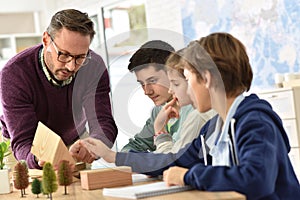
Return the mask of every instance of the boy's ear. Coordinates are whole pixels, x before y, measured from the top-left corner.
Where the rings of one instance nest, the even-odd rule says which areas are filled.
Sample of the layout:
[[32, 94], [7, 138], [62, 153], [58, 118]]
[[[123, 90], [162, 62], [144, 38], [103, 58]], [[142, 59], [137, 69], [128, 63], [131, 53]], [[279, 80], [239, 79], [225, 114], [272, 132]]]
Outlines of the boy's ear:
[[210, 72], [206, 70], [203, 74], [203, 80], [207, 89], [210, 88], [211, 84], [212, 84], [211, 81], [212, 78]]

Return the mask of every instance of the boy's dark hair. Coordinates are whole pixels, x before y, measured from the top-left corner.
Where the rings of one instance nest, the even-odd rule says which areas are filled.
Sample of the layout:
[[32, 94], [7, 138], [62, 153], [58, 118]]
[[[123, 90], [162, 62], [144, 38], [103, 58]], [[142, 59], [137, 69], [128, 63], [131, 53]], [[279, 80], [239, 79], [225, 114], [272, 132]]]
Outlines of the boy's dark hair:
[[150, 63], [152, 65], [151, 66], [155, 67], [157, 71], [164, 69], [164, 66], [167, 59], [171, 53], [175, 51], [175, 49], [169, 44], [163, 41], [159, 40], [153, 40], [147, 42], [140, 47], [132, 56], [129, 61], [128, 70], [132, 72], [133, 71], [137, 71], [149, 66]]

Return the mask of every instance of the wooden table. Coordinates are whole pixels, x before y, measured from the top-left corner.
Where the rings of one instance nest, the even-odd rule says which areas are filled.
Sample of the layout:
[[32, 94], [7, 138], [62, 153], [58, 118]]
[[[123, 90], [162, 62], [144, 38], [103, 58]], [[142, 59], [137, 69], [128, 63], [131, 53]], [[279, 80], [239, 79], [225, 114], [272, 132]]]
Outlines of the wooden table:
[[[161, 200], [159, 199], [168, 200], [180, 200], [184, 199], [213, 200], [247, 200], [244, 196], [238, 193], [234, 192], [207, 192], [192, 190], [193, 191], [188, 191], [164, 195], [147, 198], [142, 199]], [[102, 195], [102, 189], [94, 190], [83, 190], [81, 187], [80, 181], [76, 181], [71, 185], [67, 187], [68, 195], [64, 195], [64, 186], [58, 186], [58, 191], [52, 194], [53, 200], [57, 200], [61, 199], [68, 200], [93, 200], [95, 199], [100, 200], [117, 199], [121, 198], [117, 198], [107, 197]], [[0, 199], [7, 200], [13, 200], [22, 199], [19, 191], [14, 188], [13, 192], [9, 194], [4, 194], [0, 195]], [[31, 187], [26, 188], [26, 200], [30, 200], [32, 199], [37, 200], [36, 196], [31, 191]], [[38, 200], [46, 199], [48, 198], [40, 193]]]

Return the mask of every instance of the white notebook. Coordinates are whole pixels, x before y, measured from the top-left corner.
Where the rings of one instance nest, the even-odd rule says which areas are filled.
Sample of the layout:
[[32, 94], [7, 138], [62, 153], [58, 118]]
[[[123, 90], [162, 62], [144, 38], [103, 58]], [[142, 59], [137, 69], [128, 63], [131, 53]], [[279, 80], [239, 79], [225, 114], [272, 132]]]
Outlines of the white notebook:
[[166, 183], [162, 181], [158, 182], [134, 186], [130, 186], [115, 188], [104, 188], [103, 191], [103, 195], [106, 196], [117, 197], [121, 198], [136, 199], [144, 198], [154, 196], [178, 192], [189, 190], [193, 189], [192, 188], [191, 186], [166, 186]]

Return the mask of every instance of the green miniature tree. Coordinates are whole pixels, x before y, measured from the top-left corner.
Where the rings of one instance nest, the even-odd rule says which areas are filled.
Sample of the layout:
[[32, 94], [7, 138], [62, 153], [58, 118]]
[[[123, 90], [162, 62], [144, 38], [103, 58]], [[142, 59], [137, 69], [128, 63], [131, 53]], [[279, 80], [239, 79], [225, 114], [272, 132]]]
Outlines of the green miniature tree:
[[20, 189], [21, 193], [21, 197], [25, 196], [23, 191], [28, 187], [29, 183], [28, 177], [29, 178], [28, 174], [24, 165], [19, 162], [18, 161], [14, 168], [14, 186], [16, 189]]
[[50, 162], [46, 162], [43, 167], [43, 176], [42, 181], [43, 191], [47, 194], [49, 194], [50, 200], [52, 200], [52, 193], [57, 191], [58, 187], [58, 185], [56, 179], [56, 175], [52, 165]]
[[41, 192], [42, 194], [47, 196], [47, 198], [49, 198], [49, 194], [44, 192], [43, 187], [42, 180], [41, 182], [41, 186], [40, 184], [41, 188], [40, 186]]
[[72, 172], [73, 174], [73, 168], [72, 164], [69, 164], [69, 161], [63, 160], [61, 160], [58, 165], [57, 171], [58, 181], [59, 185], [64, 186], [64, 194], [67, 195], [67, 186], [71, 184], [73, 181], [73, 177]]
[[0, 143], [0, 170], [2, 170], [3, 169], [5, 165], [4, 160], [5, 157], [9, 156], [11, 152], [9, 150], [10, 141], [4, 141]]
[[42, 192], [41, 189], [41, 181], [39, 179], [35, 178], [32, 183], [31, 185], [31, 189], [32, 193], [37, 195], [37, 199], [38, 198], [40, 197], [38, 195]]

